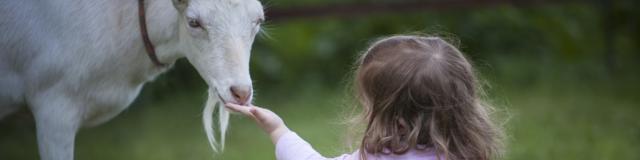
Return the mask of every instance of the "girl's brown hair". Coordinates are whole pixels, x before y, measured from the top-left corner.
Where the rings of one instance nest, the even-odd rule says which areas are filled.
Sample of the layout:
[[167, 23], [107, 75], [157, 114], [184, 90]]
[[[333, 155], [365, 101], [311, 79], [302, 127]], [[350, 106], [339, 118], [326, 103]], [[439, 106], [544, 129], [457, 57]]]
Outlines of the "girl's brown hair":
[[489, 114], [491, 106], [485, 104], [481, 99], [481, 91], [473, 69], [470, 63], [456, 47], [438, 37], [406, 36], [393, 36], [376, 42], [361, 56], [355, 77], [355, 88], [358, 99], [363, 108], [362, 120], [367, 124], [360, 146], [361, 157], [366, 158], [366, 153], [373, 154], [402, 154], [412, 149], [421, 149], [430, 148], [434, 150], [439, 159], [453, 160], [466, 159], [472, 159], [485, 160], [497, 158], [500, 154], [502, 133], [498, 126], [493, 124]]

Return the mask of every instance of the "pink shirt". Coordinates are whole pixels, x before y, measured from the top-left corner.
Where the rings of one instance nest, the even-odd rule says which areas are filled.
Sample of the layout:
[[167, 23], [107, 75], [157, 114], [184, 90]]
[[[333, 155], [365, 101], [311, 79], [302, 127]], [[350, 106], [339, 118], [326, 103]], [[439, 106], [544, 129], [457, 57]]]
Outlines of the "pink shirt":
[[[290, 131], [279, 138], [276, 144], [276, 159], [279, 160], [359, 160], [360, 156], [358, 151], [350, 154], [344, 154], [340, 156], [333, 158], [328, 158], [324, 157], [312, 148], [311, 145], [304, 140], [295, 133]], [[428, 149], [422, 150], [414, 150], [407, 151], [407, 153], [400, 155], [391, 154], [387, 155], [371, 155], [367, 154], [367, 159], [370, 160], [437, 160], [437, 159], [434, 153]]]

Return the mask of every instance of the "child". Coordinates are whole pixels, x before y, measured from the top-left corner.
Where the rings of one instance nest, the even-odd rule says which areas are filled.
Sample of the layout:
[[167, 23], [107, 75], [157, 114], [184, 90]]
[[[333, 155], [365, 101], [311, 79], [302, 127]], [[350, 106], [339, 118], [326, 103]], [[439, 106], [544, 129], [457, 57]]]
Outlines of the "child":
[[[361, 56], [355, 78], [355, 87], [360, 104], [363, 108], [363, 124], [367, 124], [358, 151], [332, 159], [396, 159], [459, 160], [463, 159], [486, 160], [498, 158], [501, 152], [501, 130], [491, 122], [488, 111], [490, 106], [484, 105], [478, 94], [480, 89], [472, 67], [458, 49], [440, 38], [436, 37], [408, 36], [394, 36], [377, 41]], [[227, 108], [251, 117], [270, 135], [272, 141], [276, 146], [276, 159], [281, 160], [312, 160], [329, 159], [323, 157], [295, 133], [289, 130], [279, 116], [266, 109], [253, 106], [240, 106], [226, 103]]]

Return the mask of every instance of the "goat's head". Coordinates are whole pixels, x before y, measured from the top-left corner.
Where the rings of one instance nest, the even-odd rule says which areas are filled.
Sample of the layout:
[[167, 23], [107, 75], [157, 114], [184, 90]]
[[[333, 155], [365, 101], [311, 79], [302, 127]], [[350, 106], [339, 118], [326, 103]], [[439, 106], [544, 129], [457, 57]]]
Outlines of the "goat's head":
[[251, 47], [257, 33], [259, 32], [261, 23], [265, 20], [262, 5], [256, 0], [173, 0], [175, 8], [180, 12], [180, 17], [178, 23], [180, 45], [185, 55], [190, 62], [196, 69], [209, 86], [214, 89], [216, 94], [224, 102], [245, 105], [251, 102], [252, 94], [252, 84], [249, 72], [249, 63]]
[[[224, 103], [234, 103], [242, 105], [250, 104], [252, 97], [252, 81], [249, 74], [249, 64], [251, 47], [255, 37], [259, 30], [264, 18], [263, 8], [259, 1], [255, 0], [173, 0], [173, 4], [179, 13], [178, 28], [179, 47], [190, 62], [196, 69], [209, 86], [209, 96], [204, 113], [203, 120], [208, 137], [213, 149], [217, 152], [216, 139], [213, 134], [211, 117], [216, 101], [220, 100]], [[228, 112], [220, 107], [220, 141], [224, 147], [224, 136], [228, 122]]]

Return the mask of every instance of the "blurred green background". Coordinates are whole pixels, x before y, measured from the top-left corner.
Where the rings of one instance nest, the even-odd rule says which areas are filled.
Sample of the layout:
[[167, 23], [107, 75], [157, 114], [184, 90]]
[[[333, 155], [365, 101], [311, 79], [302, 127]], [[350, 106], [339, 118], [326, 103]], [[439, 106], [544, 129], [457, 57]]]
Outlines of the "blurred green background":
[[[504, 125], [507, 135], [506, 159], [621, 159], [640, 160], [640, 13], [639, 2], [635, 0], [597, 1], [476, 1], [468, 0], [436, 1], [423, 9], [396, 9], [380, 13], [378, 9], [336, 13], [325, 16], [312, 16], [293, 11], [319, 7], [321, 12], [332, 12], [321, 6], [368, 6], [365, 4], [400, 4], [406, 1], [385, 0], [263, 0], [268, 14], [272, 15], [265, 26], [266, 36], [259, 37], [254, 45], [251, 64], [251, 71], [256, 92], [255, 104], [269, 108], [281, 115], [290, 128], [307, 140], [325, 156], [334, 156], [350, 151], [344, 141], [347, 127], [342, 123], [353, 102], [348, 88], [350, 72], [356, 57], [373, 39], [395, 34], [420, 32], [455, 39], [459, 47], [474, 63], [486, 84], [488, 97], [498, 110], [495, 115]], [[249, 120], [240, 116], [232, 116], [225, 153], [214, 155], [208, 145], [201, 123], [201, 113], [206, 97], [206, 86], [186, 60], [180, 60], [173, 69], [146, 86], [134, 104], [110, 122], [94, 128], [83, 129], [76, 139], [76, 159], [106, 160], [121, 159], [159, 160], [170, 159], [226, 159], [235, 160], [274, 159], [274, 148], [268, 138]], [[38, 159], [35, 129], [32, 118], [26, 110], [0, 121], [0, 160]]]

